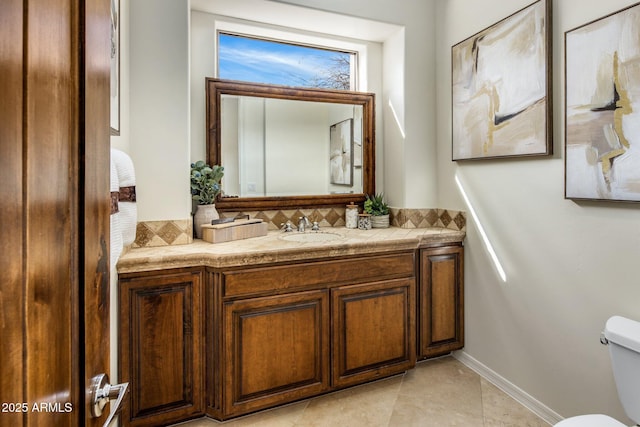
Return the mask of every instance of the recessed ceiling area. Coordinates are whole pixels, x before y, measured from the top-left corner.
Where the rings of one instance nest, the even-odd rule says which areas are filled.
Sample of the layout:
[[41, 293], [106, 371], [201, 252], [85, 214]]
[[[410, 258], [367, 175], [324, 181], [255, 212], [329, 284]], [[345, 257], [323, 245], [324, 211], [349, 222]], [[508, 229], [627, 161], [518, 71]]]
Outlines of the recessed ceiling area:
[[[330, 33], [336, 36], [379, 42], [383, 42], [403, 27], [401, 26], [349, 16], [277, 2], [258, 0], [191, 0], [191, 9], [214, 14], [233, 17], [263, 23], [322, 33]], [[295, 15], [295, 20], [290, 18]]]

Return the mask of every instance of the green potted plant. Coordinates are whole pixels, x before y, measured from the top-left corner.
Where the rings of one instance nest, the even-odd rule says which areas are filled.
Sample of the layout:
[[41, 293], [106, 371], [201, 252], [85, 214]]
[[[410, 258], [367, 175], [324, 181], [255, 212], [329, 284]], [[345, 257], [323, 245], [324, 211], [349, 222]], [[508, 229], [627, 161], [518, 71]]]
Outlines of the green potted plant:
[[210, 166], [204, 161], [200, 160], [191, 164], [190, 183], [192, 199], [195, 205], [193, 222], [197, 238], [202, 238], [202, 224], [211, 224], [211, 220], [220, 218], [215, 208], [215, 201], [221, 190], [220, 182], [224, 174], [224, 167], [218, 165]]
[[384, 199], [384, 195], [380, 192], [379, 194], [367, 195], [364, 204], [364, 211], [372, 216], [371, 220], [373, 228], [385, 228], [389, 227], [389, 208]]

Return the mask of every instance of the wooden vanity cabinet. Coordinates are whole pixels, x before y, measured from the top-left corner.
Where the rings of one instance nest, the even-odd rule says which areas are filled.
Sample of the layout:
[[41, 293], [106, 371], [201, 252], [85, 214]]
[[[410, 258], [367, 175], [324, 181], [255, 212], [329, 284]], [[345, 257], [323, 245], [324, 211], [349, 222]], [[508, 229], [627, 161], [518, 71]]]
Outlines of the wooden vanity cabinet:
[[147, 273], [121, 274], [119, 280], [119, 380], [130, 382], [130, 391], [120, 417], [122, 426], [160, 426], [199, 416], [204, 414], [204, 383], [203, 348], [204, 341], [203, 290], [203, 269], [181, 269]]
[[437, 247], [432, 247], [419, 249], [418, 315], [418, 360], [445, 354], [464, 347], [464, 247], [460, 244]]
[[220, 325], [209, 324], [215, 331], [209, 334], [207, 348], [220, 346], [222, 359], [210, 366], [214, 371], [208, 384], [214, 389], [218, 384], [221, 391], [216, 402], [209, 402], [208, 414], [219, 419], [225, 419], [406, 371], [415, 365], [415, 274], [414, 251], [311, 261], [300, 263], [251, 267], [220, 272], [211, 276], [221, 289], [219, 300], [222, 321]]
[[463, 246], [449, 244], [378, 253], [223, 268], [200, 267], [120, 274], [119, 282], [119, 381], [130, 381], [130, 393], [119, 419], [124, 426], [154, 426], [171, 424], [204, 415], [223, 420], [403, 372], [414, 367], [416, 360], [445, 354], [464, 345], [463, 304]]

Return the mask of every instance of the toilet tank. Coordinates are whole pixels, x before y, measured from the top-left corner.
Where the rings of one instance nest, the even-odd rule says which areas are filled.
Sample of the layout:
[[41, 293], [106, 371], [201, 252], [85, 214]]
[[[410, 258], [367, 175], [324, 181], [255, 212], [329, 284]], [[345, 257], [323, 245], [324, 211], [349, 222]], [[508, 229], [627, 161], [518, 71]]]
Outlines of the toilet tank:
[[608, 341], [611, 361], [619, 398], [627, 414], [635, 423], [640, 424], [640, 322], [617, 316], [613, 316], [607, 321], [604, 333], [605, 337]]

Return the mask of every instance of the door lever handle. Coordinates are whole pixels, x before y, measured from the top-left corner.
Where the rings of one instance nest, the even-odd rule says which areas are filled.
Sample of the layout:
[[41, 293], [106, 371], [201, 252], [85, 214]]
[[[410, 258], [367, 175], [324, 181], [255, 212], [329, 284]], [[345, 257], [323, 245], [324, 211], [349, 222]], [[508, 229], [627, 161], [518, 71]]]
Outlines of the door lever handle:
[[90, 393], [90, 409], [92, 418], [96, 418], [101, 416], [104, 408], [109, 401], [116, 399], [115, 404], [111, 404], [111, 410], [103, 426], [108, 427], [117, 413], [119, 412], [123, 403], [124, 397], [128, 391], [129, 382], [125, 383], [110, 385], [107, 374], [101, 374], [92, 378]]

